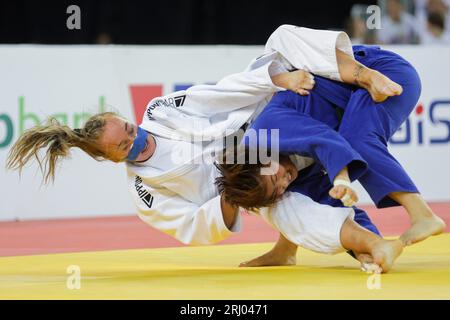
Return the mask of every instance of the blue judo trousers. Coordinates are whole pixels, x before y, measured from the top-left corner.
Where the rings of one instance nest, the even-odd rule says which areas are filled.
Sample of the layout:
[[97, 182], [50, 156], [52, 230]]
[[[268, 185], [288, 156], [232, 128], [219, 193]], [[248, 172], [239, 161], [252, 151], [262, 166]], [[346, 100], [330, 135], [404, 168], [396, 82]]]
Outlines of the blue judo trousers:
[[[401, 96], [390, 97], [382, 103], [375, 103], [365, 89], [315, 76], [316, 84], [309, 96], [302, 96], [290, 91], [284, 91], [276, 94], [251, 126], [252, 129], [268, 129], [267, 139], [270, 145], [270, 129], [279, 129], [279, 148], [281, 155], [297, 154], [314, 158], [316, 163], [300, 171], [298, 178], [288, 187], [289, 191], [302, 193], [319, 203], [339, 207], [343, 206], [340, 200], [332, 199], [328, 193], [332, 186], [332, 182], [337, 174], [346, 165], [352, 181], [358, 179], [379, 209], [399, 205], [387, 195], [392, 192], [418, 192], [417, 188], [400, 164], [388, 151], [387, 142], [407, 118], [414, 108], [420, 95], [421, 87], [420, 79], [414, 67], [399, 55], [373, 46], [353, 46], [354, 58], [364, 65], [380, 72], [404, 87]], [[355, 221], [372, 232], [381, 234], [364, 211], [355, 207]]]

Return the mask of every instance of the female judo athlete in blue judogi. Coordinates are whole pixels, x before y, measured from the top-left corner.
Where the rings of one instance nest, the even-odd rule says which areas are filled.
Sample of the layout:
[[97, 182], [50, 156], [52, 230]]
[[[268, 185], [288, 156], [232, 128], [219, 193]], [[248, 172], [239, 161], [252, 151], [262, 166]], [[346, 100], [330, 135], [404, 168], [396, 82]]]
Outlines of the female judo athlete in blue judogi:
[[[415, 107], [421, 92], [421, 85], [419, 77], [413, 66], [400, 56], [390, 51], [382, 50], [378, 47], [353, 46], [355, 58], [363, 65], [357, 72], [363, 72], [364, 66], [377, 70], [402, 86], [403, 94], [391, 97], [380, 103], [374, 102], [367, 90], [318, 77], [314, 88], [308, 96], [301, 96], [291, 91], [278, 92], [250, 127], [255, 130], [268, 129], [267, 139], [270, 146], [271, 129], [279, 129], [278, 151], [285, 157], [280, 157], [280, 169], [275, 175], [267, 177], [263, 181], [268, 184], [266, 199], [276, 199], [285, 191], [299, 192], [310, 197], [317, 202], [333, 206], [352, 205], [357, 198], [347, 181], [359, 180], [378, 208], [383, 208], [400, 205], [404, 206], [410, 216], [412, 225], [400, 238], [406, 246], [419, 241], [431, 235], [441, 233], [446, 224], [433, 213], [420, 195], [417, 188], [400, 164], [388, 151], [387, 142]], [[283, 248], [293, 244], [279, 242], [270, 253], [248, 262], [246, 266], [270, 265], [275, 263], [269, 260], [276, 256], [284, 255]], [[363, 210], [355, 207], [355, 221], [372, 232], [379, 234], [378, 230]], [[314, 158], [314, 164], [307, 166], [294, 164], [293, 154]], [[265, 203], [245, 206], [250, 207], [261, 207], [269, 204]], [[222, 164], [221, 169], [224, 172], [230, 168]], [[238, 197], [235, 205], [242, 205]], [[248, 144], [249, 140], [243, 139]]]

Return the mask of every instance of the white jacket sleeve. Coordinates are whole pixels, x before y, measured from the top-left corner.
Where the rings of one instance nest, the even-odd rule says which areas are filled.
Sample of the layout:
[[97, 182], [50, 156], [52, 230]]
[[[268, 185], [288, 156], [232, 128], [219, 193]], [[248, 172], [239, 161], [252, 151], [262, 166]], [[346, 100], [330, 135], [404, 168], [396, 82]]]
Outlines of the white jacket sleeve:
[[275, 51], [282, 55], [280, 59], [286, 66], [286, 62], [297, 69], [302, 69], [318, 75], [340, 81], [342, 81], [339, 73], [336, 55], [336, 49], [339, 49], [345, 53], [353, 57], [352, 45], [348, 35], [344, 32], [311, 29], [289, 25], [282, 25], [274, 31], [267, 41], [265, 48], [266, 55]]
[[225, 239], [235, 232], [240, 231], [241, 220], [238, 213], [234, 226], [229, 230], [224, 222], [221, 210], [220, 199], [220, 195], [199, 206], [181, 197], [170, 190], [153, 188], [143, 183], [141, 177], [132, 174], [129, 178], [129, 184], [134, 202], [137, 207], [140, 219], [151, 226], [175, 238], [184, 244], [197, 245], [203, 245], [216, 243]]
[[345, 32], [318, 30], [287, 25], [282, 25], [270, 36], [266, 44], [264, 54], [252, 61], [245, 71], [226, 76], [214, 85], [199, 85], [193, 86], [184, 91], [173, 93], [163, 97], [154, 99], [149, 105], [152, 109], [159, 105], [174, 106], [178, 107], [183, 106], [182, 111], [188, 115], [209, 116], [219, 113], [227, 113], [256, 103], [276, 92], [286, 90], [283, 88], [275, 86], [270, 77], [291, 68], [302, 69], [335, 80], [341, 80], [338, 68], [335, 49], [338, 48], [353, 57], [351, 41]]
[[[286, 90], [273, 84], [269, 71], [273, 58], [271, 59], [266, 59], [264, 64], [255, 69], [229, 75], [223, 78], [214, 85], [196, 85], [189, 88], [185, 91], [186, 97], [184, 103], [183, 112], [193, 115], [210, 116], [219, 113], [228, 113], [257, 103], [266, 97], [278, 91]], [[271, 56], [276, 58], [276, 54]]]

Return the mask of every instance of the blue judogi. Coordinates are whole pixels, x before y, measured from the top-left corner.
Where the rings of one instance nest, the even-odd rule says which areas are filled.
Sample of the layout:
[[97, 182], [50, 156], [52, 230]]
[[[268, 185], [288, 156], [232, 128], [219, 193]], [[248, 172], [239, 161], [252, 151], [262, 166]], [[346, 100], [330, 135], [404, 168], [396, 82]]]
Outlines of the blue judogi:
[[[268, 129], [267, 139], [269, 147], [271, 143], [270, 129], [279, 129], [279, 152], [284, 155], [297, 154], [314, 158], [316, 163], [300, 171], [297, 179], [290, 184], [288, 191], [302, 193], [318, 203], [339, 207], [343, 207], [342, 202], [329, 196], [328, 192], [333, 187], [332, 183], [336, 175], [347, 165], [351, 181], [357, 180], [367, 172], [367, 164], [358, 153], [337, 131], [339, 129], [340, 119], [334, 105], [330, 103], [320, 95], [311, 92], [309, 96], [300, 96], [289, 90], [276, 94], [250, 127], [254, 129]], [[370, 231], [380, 235], [379, 231], [371, 221], [366, 212], [354, 206], [355, 214], [355, 221]], [[316, 81], [316, 85], [323, 85]], [[244, 140], [248, 144], [250, 141]]]
[[[421, 91], [420, 80], [414, 68], [397, 54], [374, 47], [354, 46], [355, 58], [363, 64], [382, 73], [403, 86], [403, 95], [389, 98], [381, 103], [374, 103], [367, 90], [317, 77], [315, 87], [308, 96], [300, 96], [290, 91], [278, 92], [250, 127], [254, 129], [268, 129], [268, 140], [270, 144], [270, 129], [279, 129], [279, 148], [281, 154], [297, 154], [312, 157], [317, 161], [314, 165], [300, 171], [297, 179], [290, 185], [288, 190], [305, 194], [317, 202], [334, 206], [343, 206], [339, 200], [331, 198], [328, 194], [335, 176], [344, 166], [348, 167], [351, 180], [358, 179], [379, 208], [399, 205], [388, 197], [389, 193], [397, 191], [418, 192], [416, 187], [398, 162], [387, 150], [387, 142], [414, 108]], [[380, 233], [363, 210], [355, 208], [355, 222], [375, 233]], [[337, 110], [344, 110], [342, 118]]]
[[380, 103], [374, 102], [367, 91], [360, 88], [351, 90], [351, 86], [324, 79], [318, 79], [320, 85], [313, 91], [345, 111], [338, 131], [363, 158], [369, 165], [368, 171], [360, 177], [359, 181], [367, 191], [378, 208], [395, 206], [400, 205], [387, 195], [392, 192], [405, 192], [418, 193], [419, 191], [401, 165], [389, 152], [387, 146], [388, 141], [414, 109], [421, 93], [421, 83], [417, 72], [411, 64], [395, 53], [371, 46], [353, 46], [356, 61], [380, 72], [399, 84], [403, 87], [403, 93], [399, 96], [391, 97]]

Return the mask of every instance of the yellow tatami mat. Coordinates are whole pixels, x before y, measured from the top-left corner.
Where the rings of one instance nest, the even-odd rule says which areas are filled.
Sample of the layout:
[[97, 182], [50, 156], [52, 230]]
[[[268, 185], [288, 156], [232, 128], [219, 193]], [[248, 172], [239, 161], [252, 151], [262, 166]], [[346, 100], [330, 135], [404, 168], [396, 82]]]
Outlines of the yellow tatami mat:
[[358, 263], [346, 254], [327, 256], [300, 249], [298, 255], [298, 265], [291, 267], [237, 268], [238, 263], [261, 254], [271, 248], [272, 244], [250, 244], [156, 249], [111, 251], [0, 258], [0, 299], [450, 299], [450, 234], [444, 234], [405, 249], [391, 273], [383, 275], [379, 278], [364, 273], [358, 269]]

